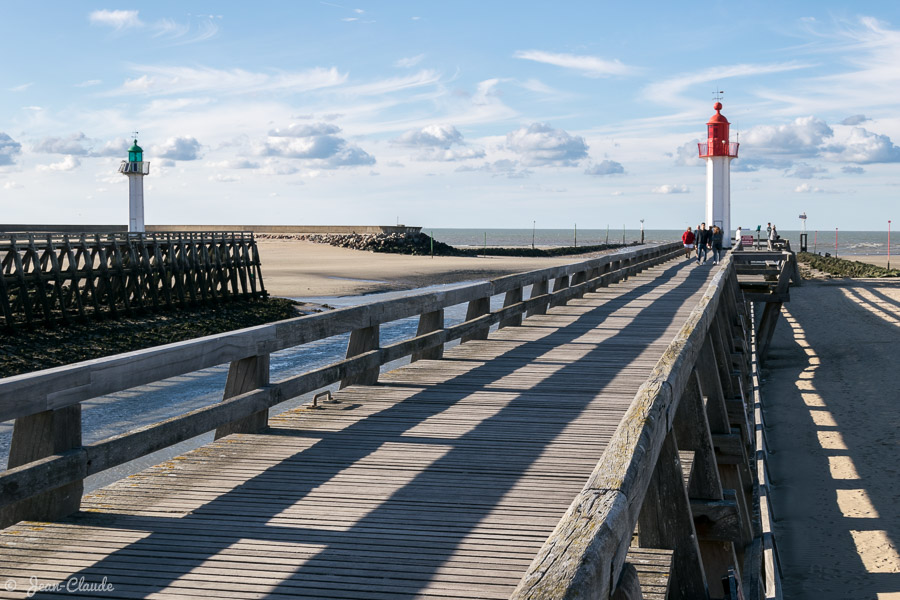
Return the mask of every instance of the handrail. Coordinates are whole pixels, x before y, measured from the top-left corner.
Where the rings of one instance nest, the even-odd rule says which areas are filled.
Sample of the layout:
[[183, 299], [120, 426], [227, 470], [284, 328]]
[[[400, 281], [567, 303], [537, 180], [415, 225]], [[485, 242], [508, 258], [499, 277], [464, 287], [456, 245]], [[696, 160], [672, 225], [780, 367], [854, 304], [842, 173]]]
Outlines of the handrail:
[[[445, 291], [418, 294], [402, 298], [327, 312], [119, 355], [0, 380], [0, 421], [74, 408], [87, 399], [231, 361], [233, 369], [244, 360], [347, 332], [357, 333], [384, 323], [418, 314], [422, 316], [468, 300], [471, 306], [504, 291], [508, 298], [518, 298], [495, 311], [487, 310], [467, 317], [465, 322], [449, 327], [442, 326], [387, 346], [348, 352], [347, 359], [270, 384], [256, 384], [226, 399], [168, 420], [89, 445], [63, 449], [0, 473], [0, 508], [80, 480], [85, 477], [196, 436], [252, 416], [282, 402], [360, 374], [375, 371], [383, 364], [486, 331], [492, 324], [508, 322], [513, 316], [540, 311], [617, 280], [682, 253], [680, 242], [614, 253], [585, 261], [513, 275]], [[521, 300], [521, 287], [534, 284], [532, 298]], [[552, 292], [540, 284], [551, 279], [558, 281]], [[571, 286], [567, 277], [575, 275]]]
[[155, 347], [6, 378], [0, 380], [0, 422], [46, 410], [55, 409], [114, 392], [252, 356], [270, 353], [356, 330], [444, 308], [479, 298], [487, 297], [545, 280], [550, 280], [648, 254], [658, 248], [663, 252], [671, 251], [677, 243], [606, 255], [585, 261], [510, 275], [445, 291], [428, 292], [370, 304], [355, 306]]
[[733, 255], [729, 254], [698, 304], [659, 360], [652, 373], [638, 391], [586, 484], [537, 555], [513, 595], [512, 599], [608, 598], [616, 588], [640, 510], [665, 439], [672, 427], [679, 401], [703, 347], [725, 289], [725, 281], [734, 275]]

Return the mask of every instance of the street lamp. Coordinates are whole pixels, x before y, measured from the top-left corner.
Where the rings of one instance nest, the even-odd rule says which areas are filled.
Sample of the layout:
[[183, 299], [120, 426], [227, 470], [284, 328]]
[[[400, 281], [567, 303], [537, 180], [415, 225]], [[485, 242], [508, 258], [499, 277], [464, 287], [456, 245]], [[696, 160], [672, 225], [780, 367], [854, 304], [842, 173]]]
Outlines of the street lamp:
[[640, 219], [641, 227], [641, 244], [644, 244], [644, 219]]
[[535, 248], [535, 233], [536, 221], [533, 221], [533, 227], [532, 246], [533, 251]]

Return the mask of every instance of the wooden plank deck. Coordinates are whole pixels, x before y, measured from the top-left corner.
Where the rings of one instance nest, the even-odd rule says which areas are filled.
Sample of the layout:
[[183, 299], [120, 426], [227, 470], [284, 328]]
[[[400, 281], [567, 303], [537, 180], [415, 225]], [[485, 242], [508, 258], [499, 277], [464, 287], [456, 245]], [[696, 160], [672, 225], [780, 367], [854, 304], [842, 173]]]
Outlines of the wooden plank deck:
[[[443, 360], [423, 360], [382, 375], [377, 386], [349, 386], [318, 409], [299, 409], [274, 418], [265, 434], [234, 434], [86, 496], [80, 513], [58, 523], [21, 523], [0, 533], [0, 585], [9, 577], [19, 585], [15, 592], [0, 591], [0, 597], [23, 597], [32, 576], [45, 585], [82, 576], [87, 584], [106, 580], [114, 589], [86, 594], [104, 598], [507, 598], [587, 478], [633, 397], [695, 305], [715, 270], [686, 261], [670, 261], [620, 283], [491, 334], [488, 340], [474, 341], [446, 350]], [[652, 550], [634, 560], [645, 571], [656, 569]]]

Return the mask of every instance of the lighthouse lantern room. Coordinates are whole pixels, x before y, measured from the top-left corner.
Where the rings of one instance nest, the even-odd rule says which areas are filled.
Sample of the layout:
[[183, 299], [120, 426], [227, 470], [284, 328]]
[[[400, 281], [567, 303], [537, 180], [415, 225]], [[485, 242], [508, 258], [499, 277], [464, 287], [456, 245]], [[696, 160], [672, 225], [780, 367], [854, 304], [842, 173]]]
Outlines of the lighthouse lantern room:
[[129, 218], [128, 229], [129, 233], [141, 233], [145, 232], [144, 215], [143, 184], [143, 177], [149, 173], [149, 162], [143, 161], [143, 151], [135, 138], [133, 144], [128, 150], [128, 159], [121, 162], [118, 171], [129, 177]]
[[731, 247], [730, 200], [730, 161], [738, 156], [738, 143], [729, 142], [729, 121], [721, 114], [722, 104], [718, 101], [713, 105], [716, 112], [707, 123], [707, 142], [698, 144], [700, 158], [705, 158], [707, 166], [706, 213], [706, 223], [711, 226], [718, 225], [723, 231], [723, 247]]

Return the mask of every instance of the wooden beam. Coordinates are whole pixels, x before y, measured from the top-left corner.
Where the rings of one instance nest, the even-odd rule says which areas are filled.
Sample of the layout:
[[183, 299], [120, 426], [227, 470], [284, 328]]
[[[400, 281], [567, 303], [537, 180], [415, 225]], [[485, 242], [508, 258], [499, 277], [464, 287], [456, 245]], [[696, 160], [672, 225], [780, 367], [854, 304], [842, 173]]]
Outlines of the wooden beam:
[[[231, 363], [225, 386], [223, 401], [228, 399], [265, 386], [269, 384], [270, 368], [270, 358], [267, 354], [240, 359]], [[234, 422], [217, 428], [215, 435], [215, 440], [234, 433], [257, 433], [266, 429], [268, 424], [268, 408]]]
[[[380, 343], [379, 326], [374, 325], [352, 331], [348, 344], [346, 357], [351, 358], [379, 348]], [[379, 372], [379, 367], [374, 367], [362, 373], [344, 378], [341, 382], [340, 389], [353, 385], [373, 385], [377, 383]]]
[[[444, 328], [444, 309], [437, 309], [439, 310], [424, 313], [420, 316], [417, 329], [416, 337], [429, 333], [440, 330]], [[412, 353], [411, 362], [426, 359], [436, 360], [442, 358], [444, 348], [442, 344], [419, 352]]]
[[664, 439], [655, 468], [641, 506], [638, 521], [639, 543], [642, 547], [665, 548], [674, 550], [672, 580], [670, 584], [670, 598], [683, 600], [708, 598], [708, 586], [691, 513], [691, 507], [684, 485], [675, 434], [671, 431]]

